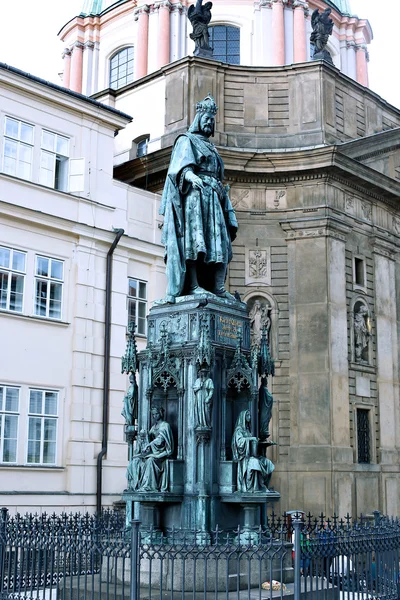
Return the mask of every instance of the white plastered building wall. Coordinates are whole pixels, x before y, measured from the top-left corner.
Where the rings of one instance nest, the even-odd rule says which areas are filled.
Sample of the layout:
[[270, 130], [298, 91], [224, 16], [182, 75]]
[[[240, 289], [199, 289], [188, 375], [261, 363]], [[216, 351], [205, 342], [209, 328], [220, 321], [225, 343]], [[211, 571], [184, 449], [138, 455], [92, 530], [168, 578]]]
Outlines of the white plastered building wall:
[[[0, 503], [15, 512], [94, 510], [96, 505], [96, 460], [101, 447], [104, 352], [105, 289], [106, 255], [115, 237], [114, 228], [123, 228], [125, 232], [113, 255], [109, 439], [107, 455], [103, 463], [103, 503], [106, 507], [119, 498], [126, 485], [125, 477], [127, 454], [121, 410], [129, 379], [120, 373], [120, 358], [124, 352], [127, 321], [128, 278], [134, 278], [147, 283], [147, 308], [165, 292], [165, 277], [158, 216], [159, 196], [113, 180], [114, 131], [125, 126], [129, 118], [29, 77], [0, 66], [0, 247], [21, 251], [25, 257], [23, 300], [22, 310], [15, 311], [10, 306], [0, 309], [0, 321], [3, 343], [0, 371], [0, 385], [19, 389], [17, 452], [12, 461], [0, 454], [0, 473], [3, 483], [0, 493]], [[40, 184], [41, 138], [44, 129], [66, 137], [70, 142], [69, 160], [85, 158], [80, 190], [73, 194]], [[55, 459], [48, 463], [28, 460], [29, 393], [32, 389], [58, 392]], [[4, 172], [4, 128], [6, 116], [34, 127], [30, 178], [23, 179]], [[62, 308], [58, 319], [37, 315], [35, 301], [37, 256], [58, 260], [63, 264]], [[145, 337], [137, 336], [138, 348], [143, 349], [147, 343]]]

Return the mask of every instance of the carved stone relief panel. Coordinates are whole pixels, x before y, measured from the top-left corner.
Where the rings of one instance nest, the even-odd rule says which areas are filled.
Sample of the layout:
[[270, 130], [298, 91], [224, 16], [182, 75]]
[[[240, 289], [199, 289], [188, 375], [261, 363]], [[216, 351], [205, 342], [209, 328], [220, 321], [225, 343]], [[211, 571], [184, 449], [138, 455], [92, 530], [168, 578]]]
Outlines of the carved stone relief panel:
[[242, 189], [234, 187], [230, 191], [230, 196], [233, 208], [238, 211], [243, 210], [249, 210], [250, 206], [250, 189]]
[[270, 248], [249, 248], [245, 247], [245, 285], [271, 285], [271, 265]]
[[266, 189], [266, 204], [267, 208], [274, 209], [287, 209], [287, 194], [285, 189], [276, 190]]
[[164, 324], [172, 342], [182, 342], [186, 341], [187, 337], [187, 315], [182, 315], [178, 313], [170, 315], [171, 316], [160, 323], [160, 329]]
[[356, 201], [353, 195], [346, 195], [345, 202], [345, 211], [351, 214], [355, 214], [356, 210]]
[[367, 220], [370, 221], [372, 220], [372, 206], [369, 202], [361, 201], [361, 217]]

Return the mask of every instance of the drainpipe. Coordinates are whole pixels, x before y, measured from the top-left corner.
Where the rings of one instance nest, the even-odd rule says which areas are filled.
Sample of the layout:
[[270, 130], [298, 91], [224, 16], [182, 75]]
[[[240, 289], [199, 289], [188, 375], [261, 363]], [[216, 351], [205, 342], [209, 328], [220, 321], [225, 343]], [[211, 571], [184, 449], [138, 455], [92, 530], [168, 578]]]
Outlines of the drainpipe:
[[97, 475], [96, 498], [97, 514], [101, 514], [102, 498], [102, 462], [107, 452], [108, 440], [109, 395], [110, 367], [110, 353], [111, 331], [111, 312], [112, 258], [115, 249], [124, 233], [124, 229], [115, 229], [116, 236], [108, 251], [106, 260], [105, 319], [104, 356], [103, 391], [103, 405], [102, 428], [102, 447], [100, 452], [97, 457]]

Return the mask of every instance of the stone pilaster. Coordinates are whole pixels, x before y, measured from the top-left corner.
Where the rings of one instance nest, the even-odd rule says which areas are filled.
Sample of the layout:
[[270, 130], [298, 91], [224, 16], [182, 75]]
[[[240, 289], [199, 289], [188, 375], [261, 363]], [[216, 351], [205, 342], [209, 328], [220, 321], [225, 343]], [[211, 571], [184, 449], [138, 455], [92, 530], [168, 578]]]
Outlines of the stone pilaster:
[[64, 61], [63, 83], [64, 88], [69, 88], [70, 86], [70, 82], [71, 60], [71, 50], [67, 47], [62, 54], [62, 57]]
[[273, 65], [276, 66], [284, 65], [285, 61], [285, 38], [284, 15], [284, 5], [286, 4], [286, 0], [272, 0], [272, 30], [273, 52]]
[[73, 91], [80, 93], [82, 93], [82, 87], [83, 65], [83, 52], [84, 46], [81, 42], [76, 42], [73, 46], [72, 52], [71, 65], [70, 88]]
[[294, 25], [293, 29], [294, 41], [294, 62], [305, 62], [307, 59], [307, 45], [306, 22], [305, 18], [308, 11], [308, 4], [302, 0], [297, 0], [293, 3], [294, 15]]
[[367, 62], [368, 52], [366, 44], [358, 44], [355, 46], [356, 54], [356, 74], [358, 83], [368, 88], [368, 67]]
[[295, 220], [282, 223], [283, 229], [287, 232], [289, 277], [290, 369], [291, 406], [291, 446], [289, 456], [292, 484], [296, 481], [293, 499], [304, 498], [304, 503], [311, 511], [322, 505], [334, 510], [332, 502], [335, 492], [335, 478], [330, 473], [341, 470], [354, 461], [350, 443], [348, 372], [346, 290], [345, 283], [345, 243], [349, 228], [335, 219], [323, 218], [316, 220]]
[[395, 257], [396, 249], [390, 242], [377, 238], [373, 238], [373, 248], [375, 268], [375, 311], [377, 358], [378, 392], [380, 412], [380, 463], [392, 465], [398, 463], [398, 451], [393, 450], [399, 447], [399, 384], [397, 367], [398, 359], [397, 315], [395, 273]]
[[135, 16], [138, 20], [137, 41], [135, 54], [136, 58], [135, 62], [136, 68], [136, 79], [143, 77], [147, 74], [148, 66], [148, 46], [149, 24], [149, 15], [150, 9], [148, 5], [143, 5], [135, 11]]

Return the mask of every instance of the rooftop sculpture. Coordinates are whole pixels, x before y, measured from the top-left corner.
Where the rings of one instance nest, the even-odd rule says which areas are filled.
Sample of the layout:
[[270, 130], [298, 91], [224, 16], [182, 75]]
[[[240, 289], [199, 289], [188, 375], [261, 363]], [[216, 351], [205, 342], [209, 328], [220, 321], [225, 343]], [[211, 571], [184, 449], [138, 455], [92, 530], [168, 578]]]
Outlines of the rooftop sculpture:
[[329, 37], [332, 34], [334, 23], [330, 16], [332, 10], [328, 7], [321, 14], [317, 8], [312, 14], [311, 21], [312, 28], [313, 30], [311, 34], [310, 41], [315, 47], [315, 52], [312, 60], [324, 60], [332, 64], [333, 62], [330, 52], [326, 49]]
[[193, 27], [193, 31], [190, 35], [190, 37], [195, 43], [194, 56], [208, 58], [212, 57], [212, 49], [209, 44], [209, 39], [208, 26], [211, 20], [211, 9], [213, 5], [212, 2], [207, 2], [202, 6], [202, 0], [197, 0], [196, 5], [189, 6], [188, 11], [188, 17]]

